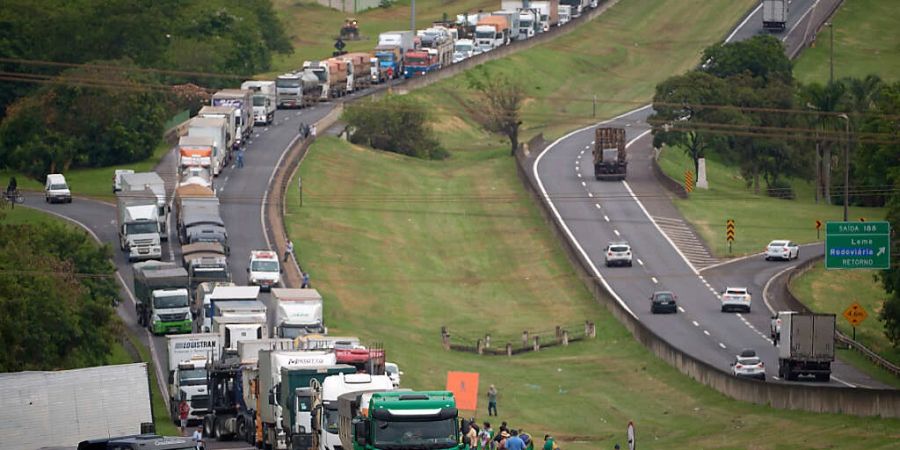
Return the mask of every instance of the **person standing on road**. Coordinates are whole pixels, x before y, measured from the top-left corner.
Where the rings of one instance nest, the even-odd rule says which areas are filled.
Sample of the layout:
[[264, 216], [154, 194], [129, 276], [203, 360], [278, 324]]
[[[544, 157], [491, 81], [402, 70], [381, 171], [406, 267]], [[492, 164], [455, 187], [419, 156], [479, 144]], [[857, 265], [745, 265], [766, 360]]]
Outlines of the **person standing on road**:
[[287, 242], [285, 251], [284, 256], [284, 262], [287, 262], [289, 258], [293, 255], [294, 250], [294, 246], [291, 240], [288, 240]]
[[497, 390], [493, 384], [491, 384], [488, 390], [488, 410], [489, 416], [494, 415], [492, 416], [497, 416], [497, 397], [498, 393]]
[[196, 442], [196, 449], [199, 450], [204, 450], [205, 447], [203, 442], [202, 427], [201, 425], [194, 430], [192, 437]]
[[238, 150], [237, 157], [237, 164], [238, 168], [243, 168], [244, 164], [244, 150], [245, 149], [241, 148]]
[[302, 275], [302, 283], [301, 288], [310, 288], [309, 273], [304, 271]]
[[182, 400], [179, 404], [178, 409], [180, 421], [180, 427], [181, 435], [184, 436], [186, 435], [186, 430], [188, 423], [188, 419], [190, 408], [186, 400]]

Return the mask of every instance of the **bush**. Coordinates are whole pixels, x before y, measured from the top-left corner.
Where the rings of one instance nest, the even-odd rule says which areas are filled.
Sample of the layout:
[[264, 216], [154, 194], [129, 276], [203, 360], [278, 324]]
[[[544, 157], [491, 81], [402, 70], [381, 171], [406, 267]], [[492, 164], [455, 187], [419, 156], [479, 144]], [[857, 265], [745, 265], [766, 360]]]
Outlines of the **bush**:
[[431, 127], [431, 118], [425, 105], [419, 101], [407, 96], [387, 95], [373, 101], [358, 102], [348, 107], [342, 117], [348, 124], [352, 132], [350, 139], [353, 143], [409, 156], [428, 159], [444, 159], [449, 157], [449, 152], [442, 148]]
[[779, 178], [768, 184], [766, 192], [768, 196], [783, 199], [793, 200], [795, 198], [795, 194], [790, 183], [788, 181]]

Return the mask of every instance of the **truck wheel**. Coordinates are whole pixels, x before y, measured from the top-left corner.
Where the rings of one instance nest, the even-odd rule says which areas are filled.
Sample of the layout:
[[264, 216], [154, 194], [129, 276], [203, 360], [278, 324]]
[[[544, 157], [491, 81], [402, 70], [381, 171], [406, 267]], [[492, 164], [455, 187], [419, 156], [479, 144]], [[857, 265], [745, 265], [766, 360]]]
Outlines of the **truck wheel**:
[[206, 437], [214, 438], [213, 434], [214, 430], [212, 423], [215, 419], [213, 415], [205, 415], [203, 421], [203, 429], [202, 434]]
[[247, 435], [247, 426], [246, 421], [243, 417], [238, 419], [236, 437], [237, 441], [241, 441], [248, 442]]
[[216, 438], [220, 441], [225, 441], [230, 440], [230, 435], [225, 428], [225, 422], [224, 418], [215, 420], [215, 430]]

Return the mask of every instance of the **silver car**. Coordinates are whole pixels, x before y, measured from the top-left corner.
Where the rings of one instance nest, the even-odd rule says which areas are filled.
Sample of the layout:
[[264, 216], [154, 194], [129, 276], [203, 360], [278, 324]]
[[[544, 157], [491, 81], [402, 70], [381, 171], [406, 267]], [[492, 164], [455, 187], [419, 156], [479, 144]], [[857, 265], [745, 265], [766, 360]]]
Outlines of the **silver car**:
[[607, 267], [615, 265], [619, 265], [631, 267], [632, 265], [632, 254], [630, 246], [627, 242], [611, 242], [605, 249], [605, 263]]
[[759, 358], [754, 350], [745, 350], [741, 352], [741, 354], [736, 356], [734, 361], [731, 366], [733, 375], [739, 377], [755, 378], [764, 381], [766, 380], [764, 363]]
[[788, 260], [799, 258], [799, 246], [794, 242], [786, 240], [774, 240], [768, 244], [765, 254], [766, 261], [775, 259]]

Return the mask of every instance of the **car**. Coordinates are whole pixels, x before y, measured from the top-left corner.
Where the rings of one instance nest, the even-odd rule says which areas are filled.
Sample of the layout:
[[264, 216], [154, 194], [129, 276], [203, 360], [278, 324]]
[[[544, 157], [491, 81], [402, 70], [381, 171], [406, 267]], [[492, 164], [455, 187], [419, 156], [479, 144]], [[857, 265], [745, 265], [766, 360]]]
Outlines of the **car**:
[[655, 314], [664, 312], [677, 313], [677, 297], [672, 291], [657, 291], [650, 297], [651, 303], [651, 313]]
[[794, 242], [787, 240], [774, 240], [767, 245], [765, 252], [765, 258], [767, 261], [775, 259], [788, 260], [797, 259], [799, 256], [799, 246]]
[[68, 186], [64, 175], [60, 174], [49, 174], [47, 176], [44, 189], [45, 193], [45, 201], [48, 203], [53, 203], [60, 202], [71, 203], [72, 199], [71, 192]]
[[276, 252], [269, 250], [251, 250], [249, 263], [247, 268], [249, 284], [260, 286], [261, 290], [269, 291], [274, 287], [279, 287], [281, 283], [281, 277], [282, 269]]
[[630, 245], [626, 242], [610, 242], [604, 250], [605, 252], [605, 263], [607, 267], [615, 265], [619, 265], [631, 267], [632, 265], [632, 254]]
[[385, 372], [391, 380], [394, 388], [398, 388], [400, 384], [401, 376], [403, 375], [403, 371], [401, 371], [396, 363], [386, 362], [385, 365]]
[[752, 297], [750, 291], [744, 287], [727, 287], [721, 294], [721, 311], [726, 312], [730, 310], [736, 310], [743, 311], [747, 313], [751, 312], [751, 303]]
[[747, 349], [742, 351], [739, 355], [735, 356], [735, 360], [731, 365], [733, 375], [737, 377], [745, 377], [758, 379], [764, 381], [766, 380], [764, 363], [759, 358], [754, 350]]

